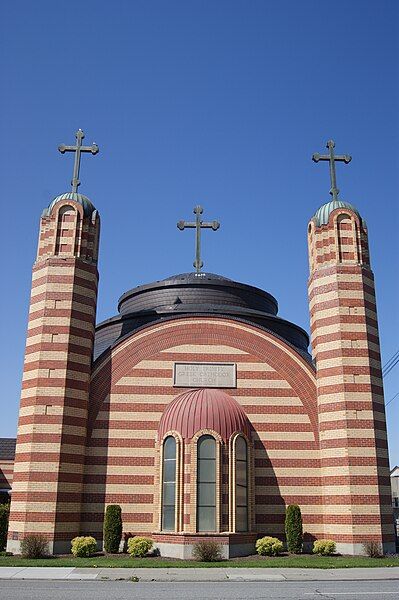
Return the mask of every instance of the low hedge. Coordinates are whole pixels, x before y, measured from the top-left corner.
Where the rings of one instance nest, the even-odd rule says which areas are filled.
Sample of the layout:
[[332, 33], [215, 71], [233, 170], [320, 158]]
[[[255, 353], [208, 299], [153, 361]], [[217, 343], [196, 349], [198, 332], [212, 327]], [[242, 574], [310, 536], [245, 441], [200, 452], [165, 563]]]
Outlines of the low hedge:
[[133, 557], [139, 557], [139, 558], [143, 557], [152, 549], [153, 545], [153, 540], [144, 537], [134, 536], [136, 537], [129, 538], [127, 543], [128, 549], [128, 553]]
[[73, 539], [71, 543], [71, 550], [72, 554], [76, 557], [88, 557], [95, 553], [97, 549], [97, 543], [95, 538], [91, 536], [78, 536]]
[[324, 556], [330, 556], [336, 552], [336, 544], [333, 540], [327, 539], [321, 539], [314, 542], [313, 547], [313, 553], [318, 554]]
[[268, 536], [258, 539], [255, 546], [256, 550], [259, 555], [272, 556], [277, 556], [282, 552], [283, 548], [283, 542], [276, 538]]
[[20, 545], [21, 553], [24, 558], [29, 558], [38, 559], [43, 558], [48, 555], [48, 541], [44, 535], [40, 534], [28, 534], [21, 540]]

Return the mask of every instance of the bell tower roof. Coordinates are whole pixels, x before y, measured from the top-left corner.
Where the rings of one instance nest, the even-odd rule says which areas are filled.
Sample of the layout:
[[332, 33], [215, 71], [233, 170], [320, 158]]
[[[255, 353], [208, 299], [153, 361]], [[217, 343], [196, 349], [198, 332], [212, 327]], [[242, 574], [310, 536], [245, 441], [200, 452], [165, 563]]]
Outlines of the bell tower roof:
[[63, 194], [59, 195], [52, 200], [48, 207], [43, 210], [42, 216], [48, 216], [51, 212], [56, 203], [60, 201], [66, 201], [71, 200], [81, 205], [83, 208], [85, 216], [90, 217], [95, 210], [96, 210], [90, 199], [88, 197], [76, 192], [68, 192]]
[[328, 223], [330, 214], [336, 209], [341, 208], [346, 208], [350, 210], [356, 214], [361, 219], [359, 212], [352, 204], [339, 199], [335, 199], [328, 202], [321, 206], [316, 212], [312, 218], [315, 222], [315, 226], [319, 227]]

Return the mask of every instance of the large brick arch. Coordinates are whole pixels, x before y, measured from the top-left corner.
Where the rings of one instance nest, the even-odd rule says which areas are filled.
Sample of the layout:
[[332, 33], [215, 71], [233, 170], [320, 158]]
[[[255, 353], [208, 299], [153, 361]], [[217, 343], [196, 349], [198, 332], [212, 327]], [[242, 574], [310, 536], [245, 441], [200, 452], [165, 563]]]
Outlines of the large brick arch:
[[[105, 505], [116, 502], [122, 506], [124, 526], [132, 534], [149, 534], [157, 528], [159, 488], [157, 429], [162, 414], [168, 404], [186, 388], [173, 387], [173, 363], [177, 361], [200, 362], [232, 362], [237, 364], [237, 388], [224, 390], [234, 397], [247, 414], [252, 426], [254, 492], [253, 497], [255, 532], [283, 537], [285, 505], [299, 502], [303, 508], [304, 522], [308, 535], [322, 536], [319, 442], [315, 378], [314, 369], [294, 348], [273, 334], [249, 324], [228, 318], [203, 316], [173, 319], [146, 327], [123, 339], [95, 364], [92, 377], [89, 410], [84, 506], [82, 517], [83, 530], [101, 537], [102, 515]], [[191, 485], [188, 479], [185, 497], [184, 526], [188, 532], [194, 527], [190, 510]], [[223, 480], [223, 498], [229, 493], [228, 482]], [[228, 523], [228, 515], [223, 513], [222, 522]]]
[[[285, 380], [300, 399], [312, 425], [315, 437], [318, 441], [318, 425], [315, 374], [313, 368], [289, 345], [272, 334], [253, 326], [224, 318], [206, 317], [171, 320], [165, 323], [153, 325], [132, 334], [118, 344], [99, 362], [94, 371], [92, 379], [89, 418], [89, 431], [94, 425], [96, 416], [108, 394], [112, 392], [114, 385], [138, 363], [170, 348], [183, 345], [202, 344], [218, 346], [229, 346], [247, 353], [267, 363]], [[209, 360], [209, 356], [203, 354], [196, 360], [203, 361]], [[175, 388], [177, 396], [181, 388]], [[235, 395], [235, 389], [230, 392]]]

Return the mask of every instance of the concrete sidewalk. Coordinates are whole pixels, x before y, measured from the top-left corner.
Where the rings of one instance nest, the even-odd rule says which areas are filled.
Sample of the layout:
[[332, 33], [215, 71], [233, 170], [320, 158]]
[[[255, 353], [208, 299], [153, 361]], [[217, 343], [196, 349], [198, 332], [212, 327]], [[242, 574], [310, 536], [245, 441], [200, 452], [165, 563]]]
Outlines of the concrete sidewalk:
[[176, 582], [265, 581], [348, 581], [387, 580], [399, 580], [399, 567], [324, 569], [276, 568], [137, 568], [99, 568], [29, 567], [0, 567], [0, 579], [84, 580], [129, 580], [136, 577], [141, 581]]

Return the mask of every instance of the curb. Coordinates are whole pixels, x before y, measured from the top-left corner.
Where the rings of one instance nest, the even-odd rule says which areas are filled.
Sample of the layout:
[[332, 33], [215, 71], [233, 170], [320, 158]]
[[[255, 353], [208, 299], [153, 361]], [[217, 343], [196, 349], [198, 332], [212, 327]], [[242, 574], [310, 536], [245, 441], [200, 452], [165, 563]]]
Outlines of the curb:
[[148, 582], [249, 582], [263, 581], [268, 582], [289, 581], [354, 581], [399, 580], [399, 567], [352, 568], [342, 569], [300, 569], [224, 568], [213, 569], [201, 568], [173, 568], [167, 569], [159, 568], [97, 568], [57, 567], [0, 567], [0, 580], [82, 580], [113, 581], [118, 580]]

